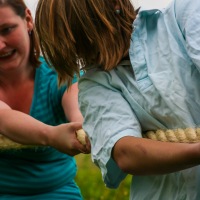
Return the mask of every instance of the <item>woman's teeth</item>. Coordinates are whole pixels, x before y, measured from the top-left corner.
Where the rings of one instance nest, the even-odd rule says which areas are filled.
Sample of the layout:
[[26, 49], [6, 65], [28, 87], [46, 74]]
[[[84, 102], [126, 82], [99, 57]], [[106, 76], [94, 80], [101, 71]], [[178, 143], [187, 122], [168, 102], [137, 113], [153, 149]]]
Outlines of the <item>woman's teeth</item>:
[[11, 52], [7, 52], [9, 53], [1, 54], [0, 53], [0, 58], [3, 58], [11, 55], [13, 53]]

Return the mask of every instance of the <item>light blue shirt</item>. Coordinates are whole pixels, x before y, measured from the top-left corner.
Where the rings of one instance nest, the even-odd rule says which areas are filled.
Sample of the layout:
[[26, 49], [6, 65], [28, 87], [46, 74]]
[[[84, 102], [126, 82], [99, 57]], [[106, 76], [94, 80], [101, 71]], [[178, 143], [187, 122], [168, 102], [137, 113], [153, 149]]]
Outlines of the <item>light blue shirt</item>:
[[[145, 9], [141, 8], [137, 17], [133, 24], [134, 30], [131, 39], [130, 52], [129, 50], [131, 64], [126, 60], [121, 62], [118, 67], [108, 72], [102, 71], [96, 68], [90, 70], [81, 78], [79, 83], [80, 93], [79, 95], [80, 107], [85, 119], [83, 127], [89, 135], [92, 145], [92, 160], [100, 167], [104, 181], [108, 187], [117, 187], [126, 175], [118, 167], [111, 157], [111, 152], [114, 145], [119, 139], [125, 136], [129, 136], [142, 137], [142, 132], [149, 130], [155, 130], [161, 128], [180, 128], [200, 126], [200, 1], [192, 0], [175, 0], [169, 6], [164, 9]], [[195, 167], [179, 172], [161, 176], [134, 176], [131, 187], [131, 200], [200, 200], [200, 167]]]

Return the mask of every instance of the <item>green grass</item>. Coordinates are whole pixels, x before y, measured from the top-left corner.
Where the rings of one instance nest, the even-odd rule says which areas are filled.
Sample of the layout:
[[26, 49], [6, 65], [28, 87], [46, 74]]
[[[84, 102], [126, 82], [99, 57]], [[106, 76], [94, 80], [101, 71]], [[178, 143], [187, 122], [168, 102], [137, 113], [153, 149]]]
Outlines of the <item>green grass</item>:
[[129, 198], [129, 191], [131, 179], [131, 176], [127, 176], [126, 178], [120, 185], [117, 189], [110, 189], [106, 188], [105, 184], [103, 183], [101, 173], [99, 169], [92, 163], [90, 155], [87, 155], [81, 154], [75, 157], [77, 162], [78, 170], [77, 176], [76, 177], [76, 181], [80, 188], [83, 196], [84, 200], [128, 200]]

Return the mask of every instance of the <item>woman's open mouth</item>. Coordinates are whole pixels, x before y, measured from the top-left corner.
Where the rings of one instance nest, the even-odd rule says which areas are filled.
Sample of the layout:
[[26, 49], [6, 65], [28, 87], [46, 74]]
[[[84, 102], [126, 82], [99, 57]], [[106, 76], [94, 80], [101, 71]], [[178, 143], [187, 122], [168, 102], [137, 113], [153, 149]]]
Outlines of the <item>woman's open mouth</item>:
[[8, 58], [13, 55], [16, 51], [17, 50], [14, 50], [4, 53], [1, 54], [0, 52], [0, 59], [4, 58]]

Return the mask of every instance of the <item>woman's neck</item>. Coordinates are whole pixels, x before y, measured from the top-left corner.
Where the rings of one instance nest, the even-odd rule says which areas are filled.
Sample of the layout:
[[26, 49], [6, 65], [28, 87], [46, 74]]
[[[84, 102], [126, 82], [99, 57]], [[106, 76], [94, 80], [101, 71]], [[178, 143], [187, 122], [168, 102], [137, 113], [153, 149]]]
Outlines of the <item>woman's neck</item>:
[[10, 71], [0, 71], [0, 87], [17, 87], [17, 85], [20, 85], [30, 81], [33, 81], [35, 76], [35, 68], [29, 66], [24, 69], [18, 69]]

